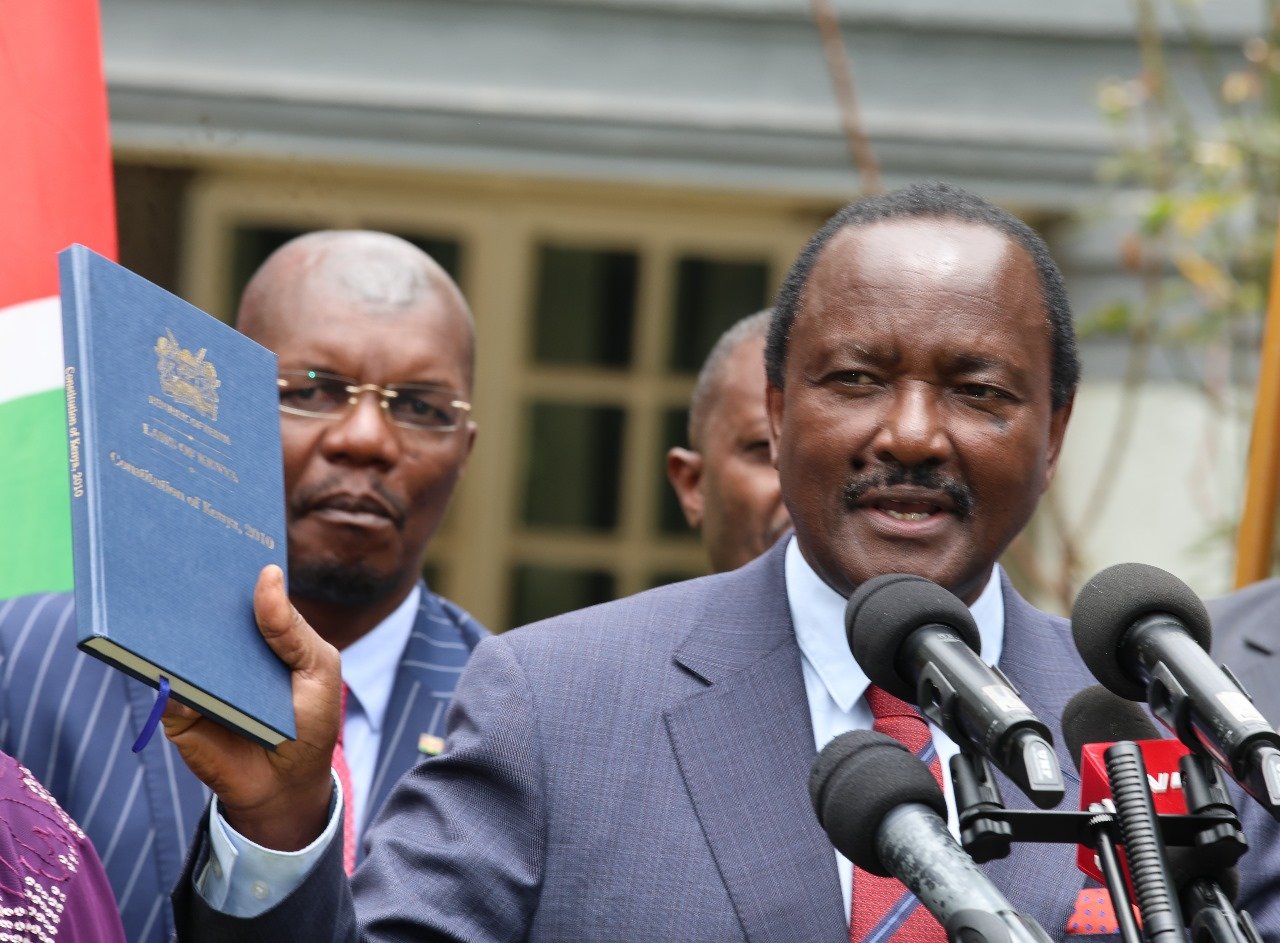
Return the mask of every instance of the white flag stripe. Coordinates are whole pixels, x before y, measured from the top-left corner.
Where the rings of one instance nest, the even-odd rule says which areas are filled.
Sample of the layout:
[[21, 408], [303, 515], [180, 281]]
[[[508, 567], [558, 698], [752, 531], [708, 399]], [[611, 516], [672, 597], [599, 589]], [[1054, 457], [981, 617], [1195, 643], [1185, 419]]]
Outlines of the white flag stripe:
[[0, 309], [0, 403], [61, 386], [64, 366], [59, 298], [52, 296]]

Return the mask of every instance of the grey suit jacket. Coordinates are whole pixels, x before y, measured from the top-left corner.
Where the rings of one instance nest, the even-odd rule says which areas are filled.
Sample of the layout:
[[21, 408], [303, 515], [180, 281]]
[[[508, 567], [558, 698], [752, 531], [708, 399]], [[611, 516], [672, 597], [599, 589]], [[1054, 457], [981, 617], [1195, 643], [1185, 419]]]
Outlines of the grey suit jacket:
[[[129, 750], [154, 704], [155, 690], [76, 650], [74, 597], [70, 594], [43, 595], [0, 601], [0, 747], [18, 758], [40, 779], [91, 838], [102, 859], [121, 910], [127, 938], [135, 943], [161, 943], [174, 931], [167, 896], [181, 874], [186, 847], [208, 802], [208, 792], [190, 773], [161, 733], [138, 755]], [[465, 611], [424, 588], [420, 608], [400, 662], [386, 714], [372, 788], [371, 810], [382, 804], [398, 777], [418, 761], [420, 734], [443, 735], [452, 690], [472, 649], [487, 633]]]
[[[833, 849], [815, 821], [805, 786], [815, 751], [798, 650], [786, 601], [782, 544], [739, 571], [662, 588], [507, 633], [479, 646], [459, 686], [451, 714], [449, 748], [443, 756], [423, 762], [401, 781], [372, 829], [369, 856], [348, 886], [334, 845], [293, 895], [257, 919], [239, 920], [211, 912], [191, 886], [208, 853], [198, 842], [174, 899], [183, 940], [556, 941], [843, 943], [848, 939]], [[1062, 743], [1057, 725], [1065, 700], [1092, 680], [1076, 655], [1066, 623], [1034, 609], [1005, 585], [1006, 634], [1002, 667]], [[1075, 868], [1073, 846], [1024, 846], [984, 870], [1016, 904], [1060, 939], [1084, 878]], [[1261, 823], [1267, 848], [1262, 876], [1246, 876], [1245, 899], [1269, 926], [1280, 926], [1280, 881], [1274, 823]], [[1078, 787], [1069, 758], [1060, 757], [1068, 778], [1067, 808], [1076, 804]], [[1009, 806], [1028, 807], [1014, 786], [1003, 784]]]
[[1258, 708], [1273, 725], [1280, 724], [1280, 580], [1274, 578], [1256, 583], [1226, 596], [1206, 602], [1213, 624], [1212, 652], [1216, 660], [1226, 664], [1245, 686]]

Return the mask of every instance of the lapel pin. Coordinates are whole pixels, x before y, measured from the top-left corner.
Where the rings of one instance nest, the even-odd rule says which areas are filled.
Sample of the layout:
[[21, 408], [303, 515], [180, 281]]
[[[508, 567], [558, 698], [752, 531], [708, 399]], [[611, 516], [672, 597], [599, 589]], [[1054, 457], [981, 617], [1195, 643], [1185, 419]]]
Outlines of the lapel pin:
[[441, 737], [427, 733], [423, 733], [419, 735], [418, 746], [418, 751], [429, 756], [434, 756], [439, 754], [444, 750], [445, 742]]

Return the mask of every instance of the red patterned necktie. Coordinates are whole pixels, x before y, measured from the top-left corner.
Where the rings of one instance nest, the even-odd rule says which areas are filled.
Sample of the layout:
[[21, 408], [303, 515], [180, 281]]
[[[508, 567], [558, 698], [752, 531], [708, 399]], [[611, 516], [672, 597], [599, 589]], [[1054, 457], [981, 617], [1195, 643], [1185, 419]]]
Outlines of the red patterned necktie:
[[[897, 879], [878, 877], [855, 867], [853, 874], [850, 943], [946, 943], [946, 933], [933, 917]], [[927, 724], [916, 708], [878, 687], [871, 685], [864, 694], [874, 717], [873, 729], [901, 742], [928, 766], [941, 786], [941, 767]]]
[[1119, 932], [1119, 925], [1115, 915], [1109, 893], [1105, 888], [1086, 888], [1079, 893], [1074, 911], [1067, 921], [1065, 930], [1068, 935], [1111, 935]]
[[345, 872], [349, 875], [354, 872], [356, 859], [356, 848], [354, 792], [350, 770], [347, 763], [343, 747], [345, 722], [349, 692], [347, 684], [343, 682], [341, 696], [340, 726], [332, 757], [332, 765], [337, 775], [344, 794], [343, 837], [343, 860]]

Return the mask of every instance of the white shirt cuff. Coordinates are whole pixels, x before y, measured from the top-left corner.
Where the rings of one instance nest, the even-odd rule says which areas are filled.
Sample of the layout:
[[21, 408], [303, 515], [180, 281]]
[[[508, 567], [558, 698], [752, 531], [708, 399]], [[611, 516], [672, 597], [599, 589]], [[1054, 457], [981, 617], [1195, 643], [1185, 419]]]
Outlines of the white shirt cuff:
[[251, 918], [266, 912], [288, 896], [300, 885], [338, 832], [342, 817], [343, 797], [340, 780], [331, 770], [334, 787], [334, 797], [328, 822], [322, 834], [307, 847], [295, 852], [276, 851], [259, 845], [237, 833], [222, 817], [216, 796], [211, 807], [209, 820], [210, 860], [196, 880], [196, 889], [213, 909], [234, 917]]

